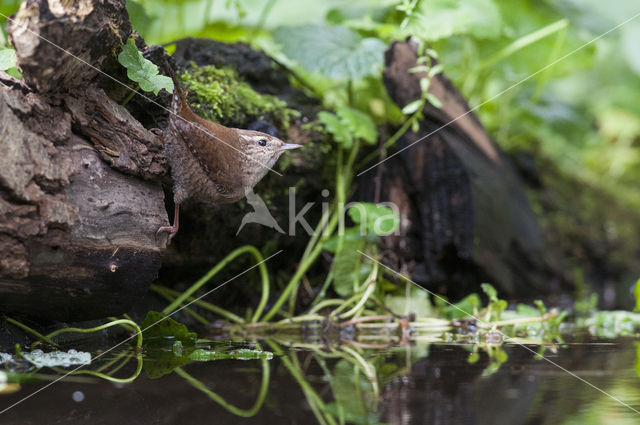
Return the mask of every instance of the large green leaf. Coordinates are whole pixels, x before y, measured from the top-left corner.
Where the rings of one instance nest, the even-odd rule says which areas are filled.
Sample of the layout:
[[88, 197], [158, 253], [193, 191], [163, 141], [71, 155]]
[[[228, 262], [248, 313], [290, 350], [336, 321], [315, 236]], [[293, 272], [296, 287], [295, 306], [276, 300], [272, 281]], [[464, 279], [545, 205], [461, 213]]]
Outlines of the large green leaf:
[[386, 48], [386, 44], [377, 38], [364, 38], [356, 32], [343, 26], [306, 25], [281, 27], [274, 31], [274, 38], [280, 44], [285, 55], [296, 61], [303, 67], [311, 71], [317, 72], [334, 79], [356, 79], [379, 72], [383, 64], [383, 53]]
[[502, 22], [499, 10], [493, 0], [430, 0], [421, 2], [408, 21], [406, 26], [400, 30], [402, 35], [415, 35], [425, 40], [432, 41], [446, 38], [460, 34], [471, 34], [477, 38], [493, 38], [499, 36], [502, 30]]

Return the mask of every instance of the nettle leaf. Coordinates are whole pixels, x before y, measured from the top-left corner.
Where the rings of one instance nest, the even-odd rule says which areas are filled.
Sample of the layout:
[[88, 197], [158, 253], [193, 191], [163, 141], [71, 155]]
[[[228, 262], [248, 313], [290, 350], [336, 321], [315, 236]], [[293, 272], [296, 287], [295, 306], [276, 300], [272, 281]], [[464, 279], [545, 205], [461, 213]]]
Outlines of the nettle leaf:
[[327, 131], [332, 134], [335, 142], [342, 144], [347, 149], [351, 147], [353, 143], [353, 138], [349, 128], [343, 124], [338, 116], [332, 113], [324, 111], [320, 111], [317, 116], [320, 122], [324, 124]]
[[325, 126], [327, 131], [333, 135], [336, 142], [342, 144], [347, 149], [351, 147], [355, 139], [362, 140], [369, 144], [374, 144], [377, 140], [378, 135], [376, 126], [370, 116], [356, 109], [348, 107], [340, 107], [336, 110], [336, 114], [324, 111], [318, 113], [318, 118]]
[[502, 26], [502, 21], [499, 9], [493, 0], [467, 0], [463, 1], [453, 0], [432, 0], [420, 2], [419, 6], [409, 19], [407, 25], [398, 36], [418, 35], [426, 41], [435, 41], [459, 34], [470, 34], [477, 38], [494, 38], [500, 35]]
[[14, 49], [4, 49], [0, 51], [0, 71], [6, 71], [12, 68], [16, 67], [17, 60], [16, 58], [16, 54]]
[[301, 26], [294, 26], [280, 27], [274, 31], [274, 39], [280, 44], [285, 55], [296, 61], [307, 70], [317, 72], [334, 79], [349, 79], [353, 80], [378, 73], [383, 66], [383, 53], [386, 49], [386, 44], [377, 38], [364, 38], [357, 32], [344, 26], [305, 25]]
[[372, 233], [380, 236], [389, 235], [398, 229], [399, 225], [399, 217], [392, 209], [387, 206], [361, 202], [356, 205], [349, 208], [348, 213], [352, 220], [356, 223], [366, 223], [367, 230]]
[[171, 93], [175, 87], [170, 77], [159, 75], [159, 71], [156, 65], [143, 57], [142, 53], [137, 50], [133, 39], [129, 39], [118, 56], [118, 62], [127, 69], [127, 75], [130, 80], [137, 82], [142, 90], [146, 92], [152, 92], [157, 96], [160, 90], [164, 89]]

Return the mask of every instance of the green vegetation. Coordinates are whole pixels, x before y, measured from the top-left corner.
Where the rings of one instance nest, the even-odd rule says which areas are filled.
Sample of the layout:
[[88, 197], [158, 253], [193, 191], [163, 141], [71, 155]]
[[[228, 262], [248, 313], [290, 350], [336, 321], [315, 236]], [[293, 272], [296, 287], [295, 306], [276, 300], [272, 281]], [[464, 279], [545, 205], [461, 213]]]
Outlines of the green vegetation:
[[287, 107], [286, 103], [274, 96], [257, 93], [249, 84], [241, 80], [236, 71], [229, 68], [218, 68], [211, 66], [198, 67], [194, 65], [179, 77], [191, 95], [189, 99], [190, 105], [195, 112], [206, 119], [228, 125], [240, 125], [261, 119], [269, 120], [274, 123], [277, 127], [287, 131], [292, 120], [298, 116], [298, 112]]
[[[173, 83], [170, 77], [159, 75], [158, 67], [150, 61], [144, 58], [137, 48], [133, 39], [128, 39], [122, 50], [118, 56], [118, 62], [127, 69], [127, 75], [129, 79], [137, 83], [139, 88], [146, 92], [153, 92], [156, 96], [163, 89], [169, 92], [173, 92]], [[136, 92], [137, 88], [122, 102], [126, 104]]]
[[[594, 311], [598, 302], [584, 282], [588, 253], [566, 267], [577, 288], [573, 314], [548, 307], [539, 299], [531, 305], [507, 303], [491, 284], [478, 282], [478, 291], [454, 303], [436, 294], [424, 292], [407, 277], [378, 263], [380, 239], [398, 229], [399, 217], [391, 207], [366, 203], [349, 204], [347, 223], [344, 217], [357, 174], [369, 160], [385, 158], [403, 134], [417, 130], [425, 104], [440, 108], [443, 102], [429, 91], [432, 79], [444, 72], [461, 91], [492, 136], [507, 152], [532, 152], [546, 179], [558, 177], [552, 193], [532, 190], [530, 194], [549, 241], [569, 253], [577, 241], [602, 240], [622, 248], [608, 258], [632, 270], [638, 247], [640, 104], [640, 54], [637, 43], [640, 21], [631, 22], [603, 38], [597, 38], [637, 12], [633, 2], [493, 0], [366, 0], [309, 2], [295, 1], [128, 0], [127, 4], [134, 26], [149, 43], [167, 43], [188, 35], [227, 41], [242, 41], [267, 52], [289, 75], [294, 86], [315, 99], [325, 108], [306, 127], [317, 129], [330, 140], [322, 174], [332, 176], [334, 197], [295, 263], [295, 272], [283, 279], [270, 278], [265, 247], [246, 246], [235, 249], [188, 289], [180, 292], [156, 283], [151, 289], [169, 303], [160, 313], [150, 312], [141, 326], [125, 317], [90, 329], [67, 328], [45, 335], [9, 317], [6, 321], [32, 334], [41, 343], [60, 349], [54, 338], [63, 332], [95, 332], [118, 324], [134, 334], [135, 346], [91, 370], [73, 370], [118, 382], [131, 382], [143, 369], [150, 379], [174, 373], [229, 411], [245, 418], [256, 414], [264, 402], [270, 378], [269, 360], [276, 355], [301, 389], [320, 424], [376, 423], [375, 411], [381, 388], [402, 372], [402, 368], [369, 354], [377, 348], [401, 347], [392, 353], [406, 369], [418, 357], [428, 355], [429, 344], [451, 344], [467, 346], [469, 365], [478, 362], [483, 352], [490, 359], [482, 375], [495, 374], [508, 360], [505, 345], [536, 346], [538, 357], [564, 343], [563, 323], [570, 317], [577, 328], [600, 338], [639, 337], [640, 313], [625, 311]], [[282, 100], [256, 92], [231, 69], [192, 66], [182, 75], [193, 109], [203, 117], [226, 124], [266, 119], [286, 131], [299, 115]], [[255, 404], [246, 410], [233, 406], [183, 369], [188, 363], [224, 359], [260, 361], [261, 377]], [[243, 312], [226, 310], [198, 297], [224, 269], [243, 254], [249, 254], [259, 272], [260, 301]], [[387, 44], [410, 36], [418, 45], [419, 60], [412, 72], [421, 73], [420, 98], [400, 109], [387, 97], [381, 75]], [[119, 59], [131, 78], [145, 91], [171, 90], [171, 86], [128, 40]], [[262, 344], [255, 349], [222, 347], [203, 339], [176, 320], [207, 325], [219, 317], [228, 338]], [[286, 345], [307, 350], [329, 379], [334, 401], [327, 402], [309, 381], [296, 352], [284, 350]], [[16, 58], [5, 42], [0, 53], [0, 69], [13, 69]], [[115, 379], [112, 375], [134, 358], [137, 362], [133, 376]], [[304, 306], [299, 303], [298, 291], [306, 286], [315, 297]], [[14, 382], [34, 377], [39, 368], [12, 376]], [[640, 310], [640, 279], [633, 290], [636, 310]], [[332, 259], [329, 270], [316, 271], [323, 256]], [[320, 343], [301, 338], [302, 327]], [[616, 282], [626, 292], [630, 282]], [[640, 344], [636, 367], [640, 377]], [[19, 346], [12, 358], [21, 356]], [[141, 349], [150, 355], [142, 360]]]

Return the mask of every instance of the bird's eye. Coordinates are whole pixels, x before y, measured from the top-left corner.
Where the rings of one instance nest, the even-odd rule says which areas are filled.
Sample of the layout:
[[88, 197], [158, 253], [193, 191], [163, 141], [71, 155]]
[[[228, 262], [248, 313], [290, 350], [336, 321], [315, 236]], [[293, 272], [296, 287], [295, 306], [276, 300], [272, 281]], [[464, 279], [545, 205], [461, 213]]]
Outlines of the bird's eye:
[[267, 141], [264, 139], [260, 139], [258, 142], [259, 145], [261, 146], [265, 146], [267, 145]]

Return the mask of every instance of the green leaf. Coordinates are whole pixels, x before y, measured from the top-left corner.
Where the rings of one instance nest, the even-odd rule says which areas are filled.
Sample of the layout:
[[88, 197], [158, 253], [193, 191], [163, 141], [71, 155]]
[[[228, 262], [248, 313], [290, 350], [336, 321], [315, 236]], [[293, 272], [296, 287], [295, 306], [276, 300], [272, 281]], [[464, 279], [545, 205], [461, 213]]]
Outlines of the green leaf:
[[413, 101], [408, 104], [404, 107], [402, 108], [402, 112], [407, 115], [410, 115], [416, 112], [422, 105], [422, 99], [418, 99], [418, 100]]
[[156, 65], [143, 57], [142, 53], [137, 50], [133, 39], [129, 39], [118, 56], [118, 62], [127, 69], [127, 75], [130, 80], [137, 82], [142, 90], [146, 92], [152, 92], [157, 96], [160, 90], [164, 89], [171, 93], [174, 88], [171, 78], [165, 76], [159, 75], [159, 71]]
[[370, 116], [356, 109], [348, 107], [341, 107], [336, 110], [337, 115], [344, 126], [350, 131], [354, 138], [362, 140], [369, 144], [374, 144], [377, 140], [377, 129], [373, 121]]
[[538, 309], [539, 312], [541, 316], [545, 315], [547, 313], [547, 309], [542, 300], [534, 300], [534, 303]]
[[356, 271], [360, 262], [361, 254], [357, 251], [362, 251], [364, 247], [365, 239], [351, 237], [348, 239], [344, 237], [341, 249], [336, 252], [332, 266], [333, 272], [333, 286], [336, 293], [342, 297], [346, 297], [352, 295], [356, 287], [359, 283], [359, 276], [356, 275]]
[[335, 142], [343, 145], [347, 149], [351, 147], [353, 143], [353, 138], [349, 128], [342, 123], [338, 116], [332, 113], [324, 111], [320, 111], [317, 116], [319, 121], [324, 124], [327, 131], [332, 134]]
[[491, 284], [487, 283], [481, 283], [481, 288], [486, 295], [488, 296], [489, 300], [491, 303], [496, 302], [498, 301], [497, 292], [497, 291]]
[[477, 294], [473, 293], [452, 305], [448, 304], [439, 297], [435, 297], [436, 304], [440, 307], [447, 318], [452, 319], [456, 319], [465, 318], [473, 315], [476, 310], [478, 309], [481, 304], [480, 298]]
[[386, 48], [386, 44], [377, 38], [364, 38], [354, 31], [344, 26], [305, 25], [301, 26], [290, 26], [277, 28], [274, 32], [275, 41], [282, 46], [282, 50], [286, 56], [296, 61], [303, 67], [311, 71], [317, 72], [334, 79], [346, 79], [353, 80], [378, 73], [383, 66], [383, 53]]
[[345, 359], [341, 359], [336, 363], [331, 380], [331, 386], [336, 404], [344, 413], [345, 421], [349, 423], [361, 424], [374, 423], [380, 422], [371, 417], [371, 411], [367, 409], [367, 401], [372, 399], [373, 395], [373, 388], [371, 382], [361, 373], [357, 366], [352, 364]]
[[152, 342], [159, 342], [170, 341], [172, 344], [179, 340], [183, 345], [188, 346], [194, 345], [197, 339], [197, 334], [189, 331], [185, 325], [181, 324], [159, 312], [149, 311], [144, 321], [141, 326], [145, 343]]
[[408, 19], [408, 25], [399, 32], [398, 36], [404, 36], [415, 35], [427, 41], [434, 41], [460, 34], [470, 34], [477, 38], [494, 38], [500, 35], [502, 27], [502, 21], [499, 10], [493, 0], [467, 0], [463, 1], [453, 0], [432, 0], [420, 2], [419, 6]]
[[17, 61], [15, 51], [14, 49], [4, 49], [0, 51], [0, 71], [6, 71], [12, 68], [16, 67]]
[[635, 284], [633, 290], [633, 294], [635, 298], [635, 302], [636, 300], [634, 311], [639, 312], [640, 312], [640, 279], [637, 280]]
[[435, 107], [439, 109], [442, 108], [443, 104], [442, 103], [436, 96], [431, 93], [426, 93], [425, 96], [427, 101]]
[[349, 208], [348, 213], [352, 220], [356, 223], [365, 223], [367, 229], [370, 233], [381, 236], [388, 235], [397, 230], [399, 226], [399, 217], [392, 209], [386, 206], [378, 204], [360, 202], [355, 204]]

